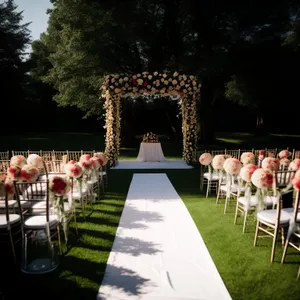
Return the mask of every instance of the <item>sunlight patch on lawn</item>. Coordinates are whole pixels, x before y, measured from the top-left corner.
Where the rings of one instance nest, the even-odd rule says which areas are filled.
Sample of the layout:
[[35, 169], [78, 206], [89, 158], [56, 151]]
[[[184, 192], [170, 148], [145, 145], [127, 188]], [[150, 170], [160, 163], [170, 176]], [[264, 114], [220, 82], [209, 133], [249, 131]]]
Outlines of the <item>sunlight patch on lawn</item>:
[[237, 144], [241, 144], [245, 141], [243, 140], [234, 139], [226, 138], [217, 138], [217, 140], [222, 141], [228, 143]]

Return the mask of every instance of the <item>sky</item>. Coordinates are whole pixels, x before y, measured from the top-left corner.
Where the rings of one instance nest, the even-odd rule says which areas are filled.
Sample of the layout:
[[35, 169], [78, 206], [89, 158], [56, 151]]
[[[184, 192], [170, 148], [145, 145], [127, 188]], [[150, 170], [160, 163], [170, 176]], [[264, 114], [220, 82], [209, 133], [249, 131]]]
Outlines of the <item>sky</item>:
[[[48, 8], [52, 8], [52, 5], [49, 0], [13, 0], [18, 7], [17, 11], [23, 11], [23, 23], [32, 22], [28, 27], [31, 32], [31, 36], [32, 40], [36, 40], [40, 38], [40, 33], [47, 31], [47, 26], [48, 16], [46, 12]], [[5, 1], [0, 1], [3, 2]]]

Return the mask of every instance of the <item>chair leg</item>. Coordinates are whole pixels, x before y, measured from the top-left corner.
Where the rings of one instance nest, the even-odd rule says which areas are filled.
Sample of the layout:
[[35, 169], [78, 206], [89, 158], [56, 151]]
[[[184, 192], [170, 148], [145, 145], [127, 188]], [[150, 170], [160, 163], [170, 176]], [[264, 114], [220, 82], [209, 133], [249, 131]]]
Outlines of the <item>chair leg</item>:
[[238, 211], [238, 205], [239, 203], [237, 199], [236, 208], [234, 221], [234, 225], [236, 225], [237, 221], [238, 213], [239, 209]]
[[281, 262], [281, 264], [283, 264], [285, 259], [286, 254], [289, 243], [289, 239], [286, 239], [285, 245], [284, 248], [282, 257]]
[[15, 249], [12, 236], [11, 230], [9, 230], [9, 237], [11, 245], [12, 252], [13, 254], [14, 263], [15, 265], [17, 261], [16, 260], [16, 256]]
[[299, 268], [297, 276], [297, 280], [299, 280], [300, 276], [300, 265]]
[[221, 190], [219, 186], [217, 189], [217, 193], [216, 204], [218, 204], [220, 195], [220, 190]]
[[207, 184], [206, 197], [207, 198], [208, 198], [208, 194], [210, 189], [210, 181], [208, 180]]
[[58, 243], [59, 249], [60, 254], [62, 254], [61, 243], [60, 230], [59, 223], [57, 226]]
[[245, 211], [244, 212], [244, 216], [243, 229], [243, 233], [245, 233], [245, 231], [247, 220], [247, 214], [248, 214], [247, 210]]
[[224, 210], [224, 214], [226, 214], [227, 210], [227, 206], [228, 206], [230, 199], [230, 195], [228, 198], [226, 195], [225, 205]]
[[254, 240], [254, 248], [256, 246], [258, 234], [259, 228], [259, 223], [261, 222], [257, 221], [256, 230]]
[[275, 252], [276, 244], [277, 237], [278, 231], [278, 227], [276, 227], [274, 231], [274, 234], [272, 246], [271, 258], [270, 262], [273, 263], [274, 261]]
[[78, 229], [76, 215], [76, 210], [75, 209], [73, 210], [74, 220], [75, 229], [77, 236], [78, 234]]

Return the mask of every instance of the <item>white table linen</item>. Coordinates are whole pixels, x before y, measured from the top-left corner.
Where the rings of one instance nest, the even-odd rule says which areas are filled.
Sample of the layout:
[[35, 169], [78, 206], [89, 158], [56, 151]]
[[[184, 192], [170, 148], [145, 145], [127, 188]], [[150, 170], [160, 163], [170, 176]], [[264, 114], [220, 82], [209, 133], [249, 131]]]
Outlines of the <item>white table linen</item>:
[[139, 153], [137, 159], [137, 161], [144, 162], [156, 162], [165, 161], [165, 158], [160, 143], [143, 143], [143, 141], [140, 145]]

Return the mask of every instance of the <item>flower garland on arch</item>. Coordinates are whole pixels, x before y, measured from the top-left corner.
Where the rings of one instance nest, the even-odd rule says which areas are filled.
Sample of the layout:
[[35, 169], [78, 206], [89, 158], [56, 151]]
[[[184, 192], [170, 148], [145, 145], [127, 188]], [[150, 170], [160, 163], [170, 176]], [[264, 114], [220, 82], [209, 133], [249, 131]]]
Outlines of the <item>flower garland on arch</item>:
[[129, 76], [125, 74], [115, 75], [107, 75], [101, 87], [101, 94], [106, 100], [104, 104], [106, 120], [106, 154], [112, 166], [116, 164], [118, 159], [120, 148], [120, 101], [121, 97], [129, 97], [145, 95], [156, 96], [154, 95], [169, 96], [180, 96], [181, 100], [180, 99], [182, 118], [183, 146], [183, 159], [189, 164], [195, 162], [194, 152], [197, 144], [196, 98], [200, 91], [200, 85], [194, 75], [187, 75], [176, 72], [172, 74], [153, 72], [155, 73], [143, 72], [144, 73]]

